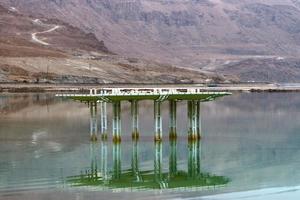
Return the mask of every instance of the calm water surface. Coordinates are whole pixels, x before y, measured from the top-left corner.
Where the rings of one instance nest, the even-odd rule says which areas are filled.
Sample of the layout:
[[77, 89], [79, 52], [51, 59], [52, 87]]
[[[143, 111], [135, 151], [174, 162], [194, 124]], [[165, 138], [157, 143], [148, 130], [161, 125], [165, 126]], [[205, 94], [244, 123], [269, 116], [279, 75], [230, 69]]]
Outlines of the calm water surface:
[[[108, 142], [93, 143], [89, 142], [90, 111], [87, 105], [69, 100], [57, 99], [51, 94], [14, 94], [0, 95], [0, 199], [39, 199], [45, 195], [49, 198], [82, 199], [117, 199], [121, 197], [125, 199], [142, 198], [146, 199], [161, 198], [191, 198], [218, 194], [270, 188], [300, 186], [300, 93], [245, 93], [237, 94], [201, 104], [201, 128], [202, 140], [198, 143], [189, 144], [187, 140], [187, 115], [186, 102], [179, 102], [177, 108], [178, 117], [177, 142], [168, 141], [168, 102], [164, 103], [162, 107], [165, 139], [161, 145], [155, 145], [153, 141], [154, 134], [153, 103], [147, 101], [140, 103], [140, 140], [136, 143], [131, 141], [130, 103], [126, 102], [122, 103], [122, 144], [114, 145], [109, 137]], [[108, 109], [109, 127], [111, 127], [111, 105]]]

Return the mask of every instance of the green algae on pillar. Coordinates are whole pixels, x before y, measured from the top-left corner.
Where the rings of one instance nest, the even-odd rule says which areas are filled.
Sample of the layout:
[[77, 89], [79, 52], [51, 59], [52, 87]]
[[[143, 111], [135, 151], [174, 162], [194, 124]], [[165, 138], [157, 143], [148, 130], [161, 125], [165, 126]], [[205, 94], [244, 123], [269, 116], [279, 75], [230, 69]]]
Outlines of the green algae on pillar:
[[200, 140], [201, 138], [201, 105], [200, 101], [197, 101], [196, 104], [196, 111], [197, 119], [196, 117], [197, 129], [197, 139]]
[[132, 139], [134, 140], [138, 140], [139, 138], [139, 129], [138, 125], [139, 121], [139, 112], [138, 101], [136, 100], [132, 100], [131, 103], [131, 111], [132, 127]]
[[172, 140], [176, 140], [177, 136], [176, 127], [177, 129], [177, 104], [175, 100], [171, 100], [170, 102], [169, 100], [169, 114], [170, 118], [169, 121], [169, 139]]

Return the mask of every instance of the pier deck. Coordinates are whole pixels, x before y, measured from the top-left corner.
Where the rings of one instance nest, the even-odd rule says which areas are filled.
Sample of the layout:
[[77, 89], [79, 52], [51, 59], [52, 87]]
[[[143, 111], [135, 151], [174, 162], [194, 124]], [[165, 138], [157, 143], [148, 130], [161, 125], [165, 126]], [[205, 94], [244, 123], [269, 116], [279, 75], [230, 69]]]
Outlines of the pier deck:
[[176, 100], [180, 101], [181, 100], [193, 100], [206, 101], [210, 101], [222, 96], [231, 95], [231, 93], [227, 92], [204, 92], [199, 89], [167, 89], [147, 88], [137, 89], [139, 88], [129, 89], [131, 88], [125, 89], [115, 89], [107, 88], [105, 89], [91, 89], [89, 93], [75, 94], [58, 94], [57, 97], [66, 97], [75, 100], [89, 102], [101, 101], [106, 102], [124, 101], [129, 100], [127, 101], [136, 100], [152, 100], [159, 101]]

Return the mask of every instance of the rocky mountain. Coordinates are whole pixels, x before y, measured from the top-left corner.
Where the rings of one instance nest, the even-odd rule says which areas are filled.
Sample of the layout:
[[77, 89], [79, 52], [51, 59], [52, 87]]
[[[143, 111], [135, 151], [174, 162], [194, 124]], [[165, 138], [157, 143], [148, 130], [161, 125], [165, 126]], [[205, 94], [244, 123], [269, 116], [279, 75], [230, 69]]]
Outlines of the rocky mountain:
[[[294, 0], [25, 0], [1, 0], [1, 4], [8, 8], [15, 8], [36, 18], [58, 19], [80, 29], [86, 33], [94, 33], [98, 40], [104, 41], [110, 51], [121, 55], [177, 65], [183, 67], [238, 76], [243, 81], [270, 81], [299, 82], [299, 76], [280, 78], [281, 71], [285, 71], [286, 66], [292, 67], [296, 74], [300, 73], [297, 61], [300, 55], [300, 0]], [[269, 73], [275, 73], [269, 76], [256, 76], [254, 70], [268, 71], [271, 67], [272, 69]], [[285, 59], [284, 64], [280, 62], [271, 62], [277, 59]]]
[[61, 20], [45, 16], [37, 15], [33, 16], [26, 13], [15, 7], [9, 7], [5, 8], [0, 5], [0, 82], [68, 83], [153, 83], [157, 82], [184, 83], [212, 81], [223, 82], [224, 78], [213, 73], [203, 72], [201, 70], [180, 68], [175, 66], [117, 55], [108, 50], [103, 41], [96, 38], [94, 34], [80, 29]]

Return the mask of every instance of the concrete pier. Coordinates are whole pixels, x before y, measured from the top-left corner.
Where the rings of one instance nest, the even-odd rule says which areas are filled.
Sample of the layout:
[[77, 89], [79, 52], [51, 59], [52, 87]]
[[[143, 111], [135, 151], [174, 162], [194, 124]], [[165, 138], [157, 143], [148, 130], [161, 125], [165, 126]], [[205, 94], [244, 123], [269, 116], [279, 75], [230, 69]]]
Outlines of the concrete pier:
[[95, 102], [90, 102], [90, 131], [90, 137], [91, 141], [97, 141], [98, 137], [98, 128], [97, 111], [97, 103]]
[[155, 129], [155, 141], [158, 142], [162, 141], [162, 124], [161, 107], [161, 101], [154, 101], [154, 113]]
[[132, 100], [131, 103], [131, 112], [132, 128], [132, 139], [134, 140], [138, 140], [139, 138], [139, 112], [138, 101], [136, 100]]
[[175, 100], [171, 100], [170, 102], [169, 100], [169, 117], [170, 115], [169, 124], [169, 136], [170, 140], [176, 140], [177, 136], [177, 131], [176, 133], [177, 125], [177, 104]]
[[121, 142], [121, 108], [120, 106], [122, 101], [131, 101], [132, 137], [134, 140], [138, 140], [140, 136], [139, 129], [139, 111], [138, 102], [145, 100], [152, 100], [154, 103], [154, 120], [155, 142], [161, 142], [163, 137], [162, 132], [162, 127], [161, 104], [165, 101], [169, 101], [170, 112], [169, 135], [170, 140], [173, 140], [177, 138], [176, 128], [177, 124], [176, 117], [176, 111], [177, 101], [188, 101], [188, 140], [191, 141], [199, 140], [201, 136], [200, 117], [200, 102], [212, 101], [217, 98], [229, 95], [232, 93], [213, 91], [202, 91], [202, 88], [198, 87], [193, 88], [189, 87], [177, 88], [169, 87], [171, 88], [159, 88], [155, 87], [149, 88], [119, 88], [90, 88], [89, 93], [85, 91], [81, 94], [58, 94], [57, 97], [64, 97], [87, 103], [91, 108], [91, 140], [97, 140], [97, 123], [94, 119], [95, 113], [93, 105], [100, 101], [101, 122], [100, 126], [101, 130], [102, 139], [107, 139], [107, 110], [106, 112], [107, 103], [112, 103], [113, 109], [113, 142]]
[[117, 143], [121, 142], [121, 102], [119, 101], [117, 101], [112, 103], [113, 107], [113, 138], [113, 142]]

